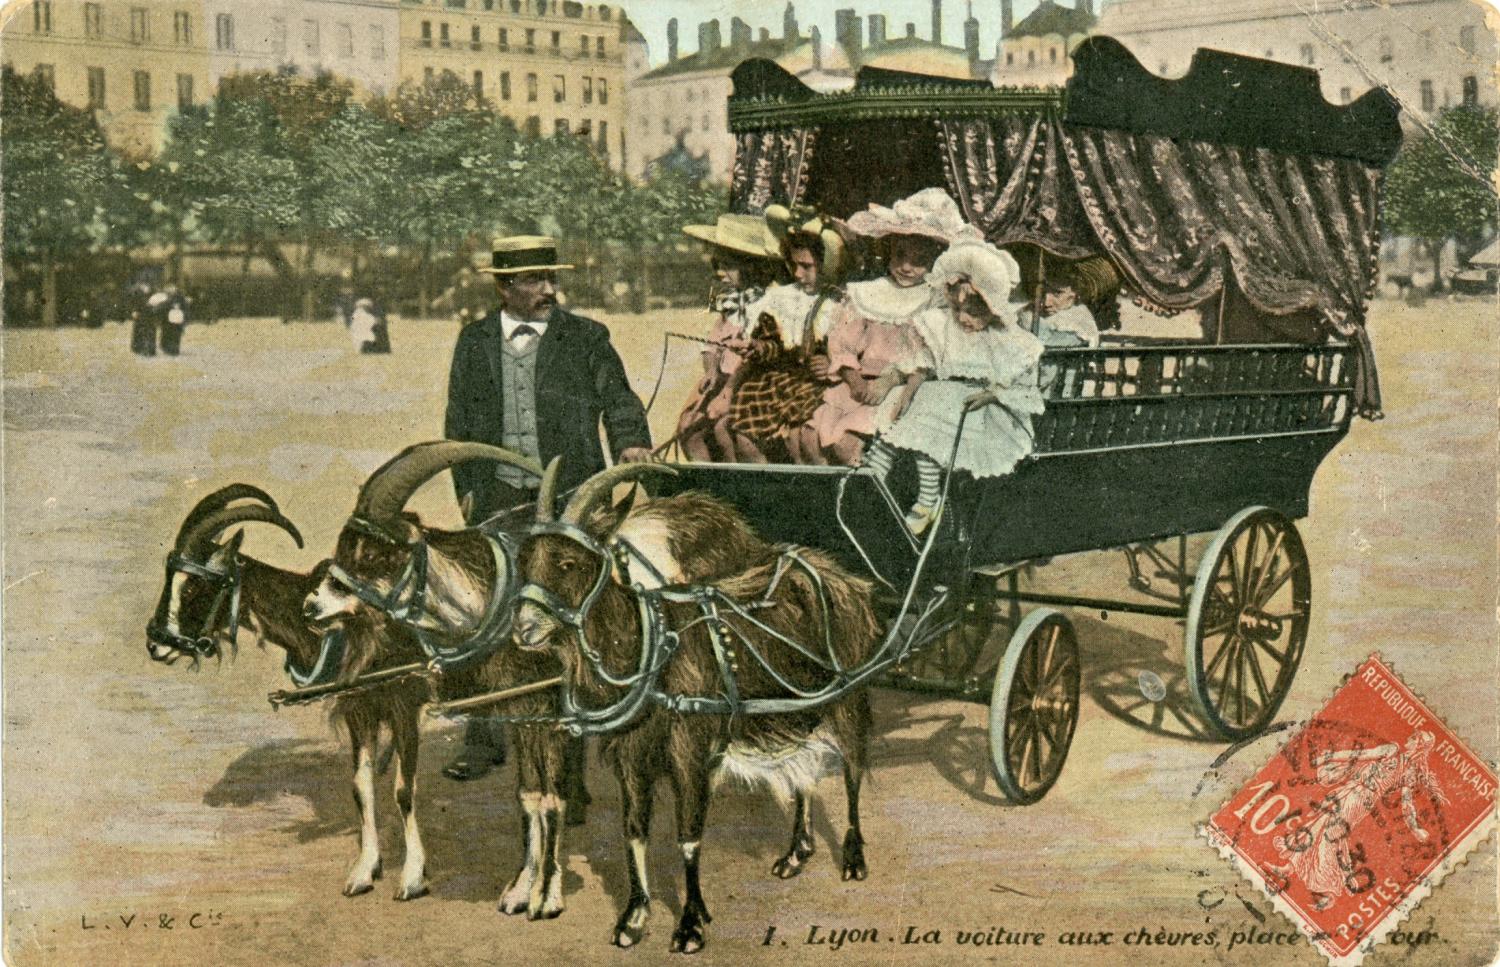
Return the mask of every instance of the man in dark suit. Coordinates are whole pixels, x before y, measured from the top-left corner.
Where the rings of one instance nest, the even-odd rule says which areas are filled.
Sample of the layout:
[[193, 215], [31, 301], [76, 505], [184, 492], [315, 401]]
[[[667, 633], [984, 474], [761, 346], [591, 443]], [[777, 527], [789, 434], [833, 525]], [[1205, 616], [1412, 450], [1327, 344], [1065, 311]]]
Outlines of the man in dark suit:
[[[601, 419], [616, 461], [651, 460], [649, 431], [643, 404], [630, 387], [624, 368], [604, 325], [562, 309], [557, 303], [557, 271], [573, 267], [558, 263], [555, 241], [542, 235], [495, 239], [490, 267], [480, 270], [495, 277], [500, 308], [460, 331], [451, 368], [445, 429], [446, 438], [490, 443], [538, 459], [543, 465], [560, 456], [559, 489], [570, 489], [606, 466], [598, 432]], [[538, 482], [513, 466], [475, 460], [452, 469], [455, 490], [471, 525], [535, 499]], [[443, 771], [453, 779], [477, 778], [505, 758], [499, 729], [488, 718], [470, 718], [463, 752]]]

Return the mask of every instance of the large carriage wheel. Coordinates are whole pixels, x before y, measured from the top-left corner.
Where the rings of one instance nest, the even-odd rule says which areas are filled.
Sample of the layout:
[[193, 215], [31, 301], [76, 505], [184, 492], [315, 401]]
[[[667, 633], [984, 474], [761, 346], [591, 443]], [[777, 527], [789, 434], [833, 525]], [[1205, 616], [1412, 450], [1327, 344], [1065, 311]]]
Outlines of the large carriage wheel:
[[1189, 694], [1211, 729], [1225, 740], [1239, 740], [1257, 734], [1269, 724], [1287, 694], [1303, 653], [1310, 614], [1311, 594], [1310, 572], [1303, 543], [1293, 523], [1278, 512], [1261, 506], [1244, 509], [1221, 528], [1199, 563], [1185, 627], [1186, 667]]
[[994, 683], [990, 708], [990, 752], [995, 777], [1005, 795], [1016, 804], [1032, 804], [1041, 798], [1057, 780], [1066, 758], [1079, 716], [1080, 665], [1075, 635], [1071, 623], [1057, 611], [1041, 608], [1029, 613], [1012, 635]]

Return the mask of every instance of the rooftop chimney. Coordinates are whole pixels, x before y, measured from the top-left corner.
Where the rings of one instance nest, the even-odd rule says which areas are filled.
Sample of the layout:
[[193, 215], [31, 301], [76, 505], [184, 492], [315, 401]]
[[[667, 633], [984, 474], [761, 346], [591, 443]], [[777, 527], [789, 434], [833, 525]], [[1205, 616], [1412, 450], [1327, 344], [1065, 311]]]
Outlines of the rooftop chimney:
[[867, 16], [868, 30], [868, 44], [872, 47], [883, 44], [887, 41], [886, 30], [886, 16], [882, 14], [871, 14]]
[[916, 28], [914, 22], [907, 22], [905, 26], [905, 35], [906, 39], [916, 39]]
[[784, 11], [783, 24], [783, 40], [790, 41], [797, 39], [800, 35], [799, 27], [793, 3], [789, 0]]
[[932, 42], [935, 44], [941, 44], [942, 24], [942, 0], [931, 0], [932, 13], [931, 17], [932, 23]]
[[711, 53], [717, 51], [722, 45], [722, 38], [719, 20], [715, 19], [700, 24], [698, 34], [698, 53]]
[[964, 23], [964, 30], [965, 48], [969, 62], [973, 64], [979, 60], [980, 52], [980, 26], [978, 20], [973, 15], [972, 0], [968, 4], [968, 15]]
[[751, 27], [739, 17], [732, 17], [730, 31], [730, 45], [737, 50], [745, 50], [750, 46], [752, 34]]
[[758, 39], [760, 43], [765, 43], [769, 41], [770, 37], [770, 33], [769, 29], [765, 27], [761, 27], [759, 30]]
[[677, 60], [679, 50], [679, 24], [677, 18], [671, 18], [668, 22], [667, 28], [668, 60], [670, 62]]
[[1013, 29], [1014, 24], [1013, 15], [1013, 0], [1001, 0], [1001, 22], [1002, 38], [1009, 39]]
[[813, 66], [813, 70], [818, 71], [822, 71], [821, 38], [821, 32], [815, 24], [810, 31], [810, 41], [812, 48]]
[[862, 48], [862, 36], [861, 19], [852, 7], [835, 11], [835, 42], [846, 50], [851, 59], [856, 59]]

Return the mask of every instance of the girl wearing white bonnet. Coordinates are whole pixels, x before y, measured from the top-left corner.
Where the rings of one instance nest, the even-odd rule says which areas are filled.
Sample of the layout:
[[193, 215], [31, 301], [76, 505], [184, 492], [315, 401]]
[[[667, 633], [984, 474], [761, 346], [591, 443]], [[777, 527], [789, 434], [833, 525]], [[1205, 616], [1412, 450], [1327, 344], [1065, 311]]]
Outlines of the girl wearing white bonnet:
[[912, 451], [918, 464], [919, 495], [906, 520], [914, 535], [924, 532], [931, 523], [940, 494], [942, 472], [949, 459], [964, 411], [969, 409], [953, 466], [978, 478], [1005, 475], [1032, 450], [1032, 418], [1043, 411], [1038, 368], [1044, 345], [1017, 324], [1008, 301], [1021, 276], [1011, 255], [980, 241], [954, 245], [937, 260], [928, 278], [931, 286], [945, 297], [942, 304], [919, 315], [914, 326], [923, 339], [920, 349], [896, 365], [906, 385], [885, 399], [878, 417], [880, 433], [867, 452], [865, 464], [884, 479], [900, 450]]

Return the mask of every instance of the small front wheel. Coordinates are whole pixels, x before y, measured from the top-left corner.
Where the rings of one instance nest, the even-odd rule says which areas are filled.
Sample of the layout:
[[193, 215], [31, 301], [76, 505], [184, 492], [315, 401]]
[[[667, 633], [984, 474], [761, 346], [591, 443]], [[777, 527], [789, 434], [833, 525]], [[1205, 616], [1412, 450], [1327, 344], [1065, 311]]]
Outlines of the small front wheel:
[[1044, 608], [1028, 613], [1010, 639], [993, 686], [989, 722], [991, 758], [994, 776], [1005, 795], [1016, 804], [1030, 804], [1040, 800], [1057, 780], [1067, 756], [1080, 711], [1080, 664], [1075, 633], [1068, 619], [1056, 611]]

